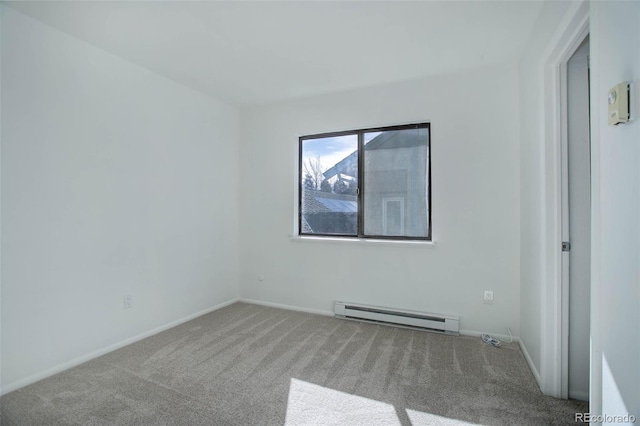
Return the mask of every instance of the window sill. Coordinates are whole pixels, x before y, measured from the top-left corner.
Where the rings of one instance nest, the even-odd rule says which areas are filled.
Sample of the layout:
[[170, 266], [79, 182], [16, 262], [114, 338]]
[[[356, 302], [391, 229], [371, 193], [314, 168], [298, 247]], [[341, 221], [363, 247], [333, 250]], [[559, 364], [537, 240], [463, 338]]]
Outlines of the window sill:
[[408, 247], [433, 247], [437, 244], [433, 241], [417, 240], [390, 240], [380, 239], [358, 238], [341, 237], [299, 236], [291, 236], [290, 238], [293, 243], [313, 243], [345, 244], [349, 245], [351, 244], [367, 246], [385, 246]]

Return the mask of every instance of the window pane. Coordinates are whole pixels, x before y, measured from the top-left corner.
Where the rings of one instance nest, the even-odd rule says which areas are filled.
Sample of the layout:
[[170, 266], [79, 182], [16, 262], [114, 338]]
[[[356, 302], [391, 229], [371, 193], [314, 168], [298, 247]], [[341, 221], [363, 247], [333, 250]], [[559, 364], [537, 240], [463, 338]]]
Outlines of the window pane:
[[364, 133], [364, 235], [371, 236], [428, 237], [428, 162], [429, 136], [427, 128]]
[[338, 235], [357, 235], [357, 217], [358, 213], [357, 194], [358, 161], [357, 146], [357, 134], [343, 136], [319, 138], [302, 140], [301, 145], [302, 152], [300, 173], [302, 193], [301, 212], [301, 234]]

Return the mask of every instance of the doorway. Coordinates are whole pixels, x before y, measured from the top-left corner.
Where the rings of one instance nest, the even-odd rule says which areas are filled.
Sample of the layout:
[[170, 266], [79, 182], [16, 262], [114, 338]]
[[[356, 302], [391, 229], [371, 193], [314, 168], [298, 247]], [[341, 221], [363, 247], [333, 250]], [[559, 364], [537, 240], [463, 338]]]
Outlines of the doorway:
[[563, 316], [566, 322], [565, 354], [566, 370], [564, 388], [569, 398], [589, 401], [590, 349], [590, 306], [591, 240], [590, 236], [591, 220], [590, 122], [589, 89], [589, 37], [587, 36], [566, 63], [566, 131], [563, 146], [562, 165], [563, 171], [562, 218], [563, 249], [562, 260], [564, 297], [568, 299], [563, 305], [566, 311]]

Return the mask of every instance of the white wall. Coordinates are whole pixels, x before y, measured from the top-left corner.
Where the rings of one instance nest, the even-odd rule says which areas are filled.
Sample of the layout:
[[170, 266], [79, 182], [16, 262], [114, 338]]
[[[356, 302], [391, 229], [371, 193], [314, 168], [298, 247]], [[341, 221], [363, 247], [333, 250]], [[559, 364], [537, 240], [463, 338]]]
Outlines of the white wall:
[[[242, 269], [240, 273], [240, 297], [330, 312], [333, 300], [346, 300], [393, 307], [460, 315], [462, 329], [505, 334], [508, 325], [516, 336], [519, 332], [520, 271], [519, 196], [518, 90], [517, 68], [512, 64], [442, 76], [252, 108], [242, 109], [240, 228]], [[430, 121], [432, 126], [432, 193], [434, 246], [378, 245], [359, 243], [295, 242], [290, 238], [294, 230], [298, 140], [301, 135], [423, 121]], [[481, 299], [486, 288], [495, 291], [495, 305], [484, 305]], [[259, 274], [264, 274], [264, 282], [257, 279]]]
[[[593, 128], [592, 183], [593, 250], [592, 257], [592, 397], [591, 406], [602, 413], [613, 415], [630, 413], [636, 416], [636, 425], [640, 420], [640, 112], [637, 108], [640, 104], [640, 2], [592, 2], [591, 7], [591, 64], [592, 68], [591, 119]], [[633, 81], [633, 102], [635, 119], [632, 123], [613, 127], [607, 124], [607, 96], [609, 88], [623, 81]]]
[[544, 287], [546, 280], [546, 231], [545, 178], [544, 91], [544, 58], [548, 53], [547, 49], [563, 17], [569, 6], [569, 2], [545, 2], [519, 64], [520, 138], [520, 276], [521, 287], [520, 302], [521, 343], [536, 377], [541, 384], [544, 367], [544, 361], [542, 353], [546, 330], [543, 321], [543, 307]]
[[[74, 359], [237, 297], [238, 111], [129, 63], [2, 6], [2, 245], [2, 370], [4, 392]], [[134, 308], [123, 310], [123, 294], [133, 294]]]

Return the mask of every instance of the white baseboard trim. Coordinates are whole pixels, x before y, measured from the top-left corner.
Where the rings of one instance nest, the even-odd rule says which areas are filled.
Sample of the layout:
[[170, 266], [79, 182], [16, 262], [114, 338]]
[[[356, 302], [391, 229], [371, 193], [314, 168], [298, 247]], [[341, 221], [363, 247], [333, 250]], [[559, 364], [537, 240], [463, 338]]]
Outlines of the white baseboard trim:
[[496, 338], [504, 342], [508, 342], [512, 339], [512, 343], [518, 343], [520, 340], [518, 336], [512, 336], [501, 334], [490, 333], [473, 330], [460, 330], [458, 334], [465, 336], [477, 337], [480, 338], [484, 334], [490, 334], [494, 338]]
[[[237, 301], [246, 303], [288, 310], [297, 311], [333, 317], [335, 316], [334, 312], [301, 307], [277, 303], [263, 301], [254, 299], [241, 298]], [[472, 330], [460, 330], [460, 335], [475, 337], [480, 338], [484, 332]], [[508, 342], [511, 338], [511, 336], [499, 334], [490, 334], [495, 338], [497, 338], [503, 341]], [[519, 342], [519, 336], [513, 336], [513, 342], [515, 343]]]
[[238, 302], [237, 297], [230, 300], [192, 314], [186, 316], [171, 322], [105, 347], [47, 369], [43, 371], [3, 386], [0, 395], [3, 395], [61, 372], [123, 347], [154, 335], [201, 316]]
[[529, 367], [532, 372], [537, 383], [540, 389], [542, 389], [542, 384], [541, 377], [528, 352], [522, 340], [520, 340], [519, 343], [522, 352]]
[[241, 298], [237, 301], [241, 302], [258, 305], [289, 310], [309, 313], [327, 316], [334, 316], [334, 312], [294, 306], [283, 304], [269, 302], [252, 299]]

